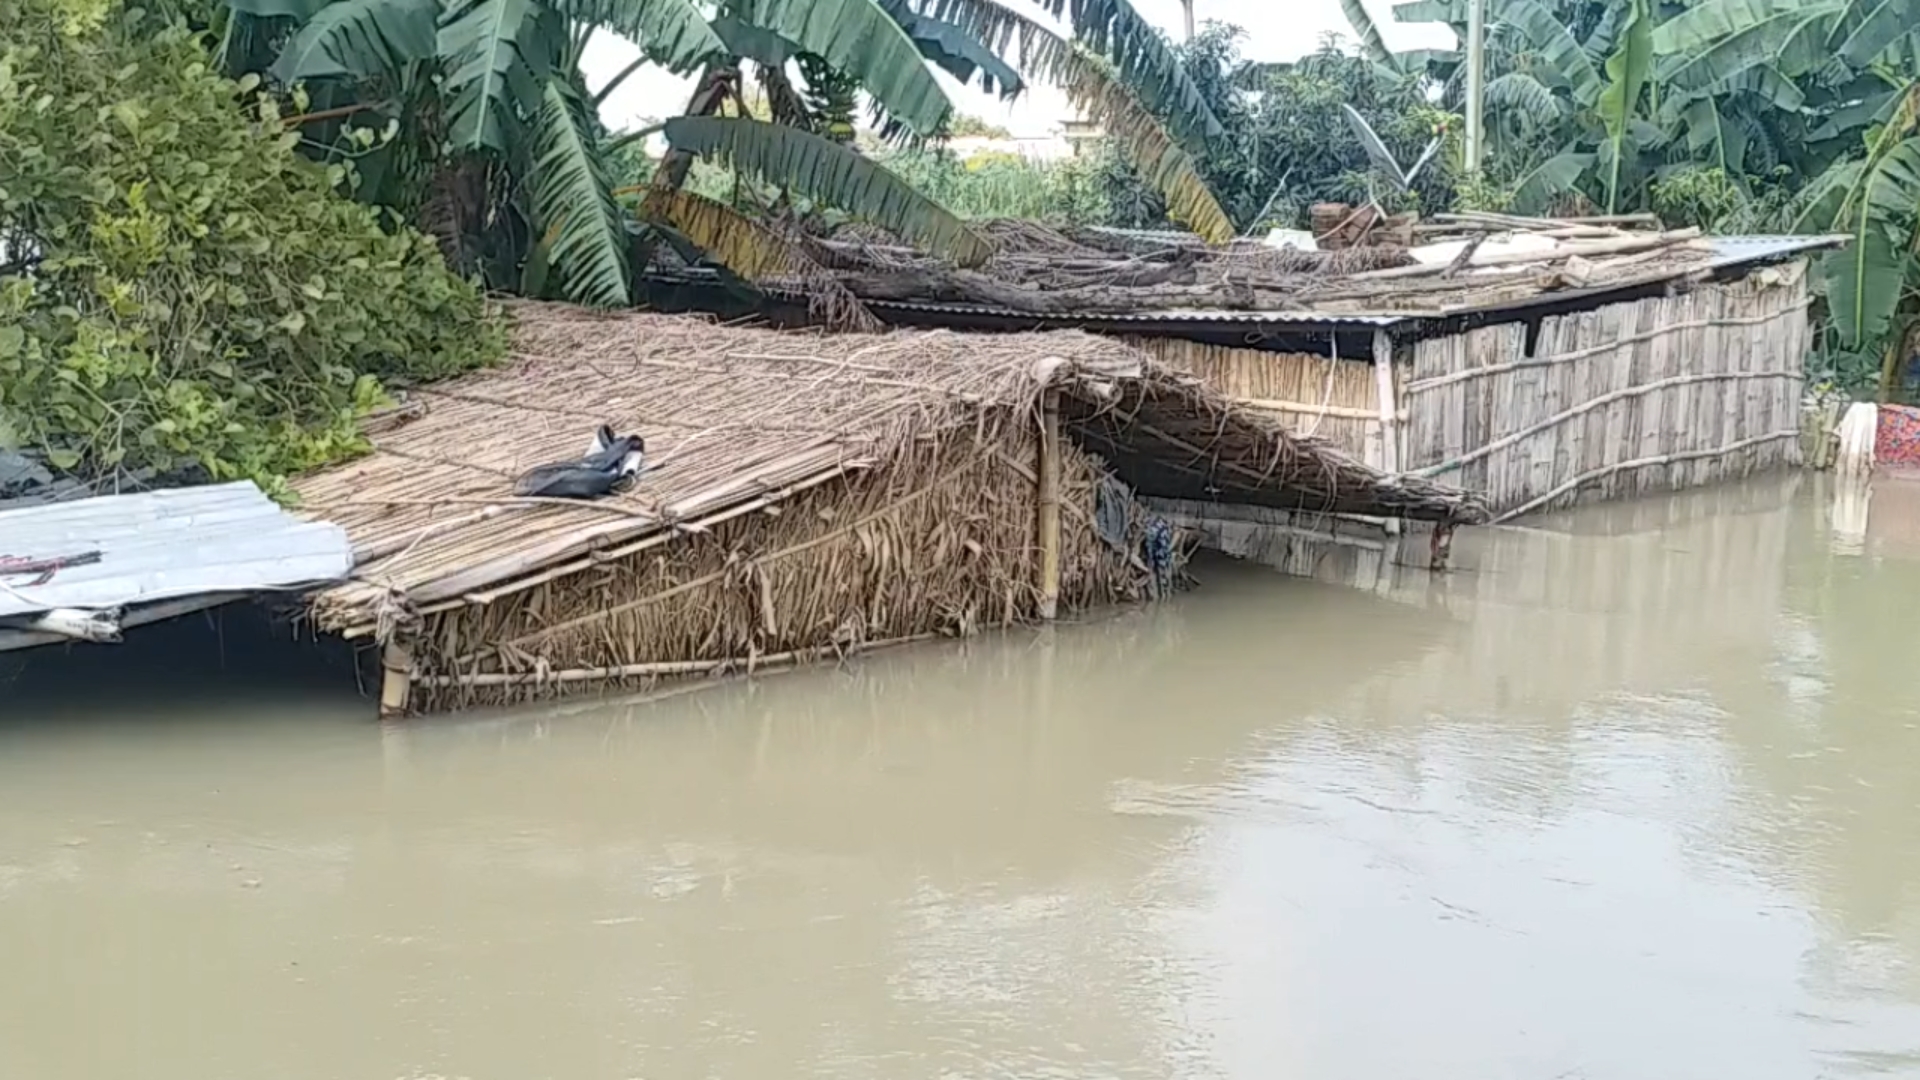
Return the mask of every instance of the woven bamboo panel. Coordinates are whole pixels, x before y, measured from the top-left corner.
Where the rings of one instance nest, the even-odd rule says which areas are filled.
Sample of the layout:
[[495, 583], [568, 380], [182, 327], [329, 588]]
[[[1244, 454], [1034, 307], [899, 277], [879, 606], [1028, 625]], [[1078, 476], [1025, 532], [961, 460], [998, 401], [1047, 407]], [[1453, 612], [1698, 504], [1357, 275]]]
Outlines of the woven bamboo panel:
[[1169, 338], [1129, 338], [1129, 342], [1178, 369], [1197, 374], [1225, 396], [1279, 417], [1293, 433], [1324, 439], [1359, 460], [1368, 460], [1368, 446], [1377, 427], [1378, 404], [1370, 357], [1341, 358], [1230, 347]]
[[1799, 416], [1808, 335], [1805, 263], [1763, 270], [1738, 282], [1702, 286], [1685, 293], [1542, 319], [1532, 355], [1527, 355], [1525, 326], [1513, 323], [1418, 343], [1407, 387], [1406, 468], [1481, 494], [1502, 517], [1559, 507], [1587, 499], [1615, 499], [1698, 486], [1800, 461]]

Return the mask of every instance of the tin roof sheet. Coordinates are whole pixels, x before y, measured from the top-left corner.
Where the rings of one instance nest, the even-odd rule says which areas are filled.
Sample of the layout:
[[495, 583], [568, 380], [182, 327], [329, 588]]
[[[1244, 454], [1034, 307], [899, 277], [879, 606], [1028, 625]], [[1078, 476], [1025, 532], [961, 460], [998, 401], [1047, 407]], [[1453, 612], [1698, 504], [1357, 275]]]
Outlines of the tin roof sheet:
[[58, 608], [102, 609], [215, 593], [242, 593], [289, 588], [343, 578], [354, 564], [346, 531], [331, 523], [302, 521], [283, 511], [250, 481], [109, 496], [0, 511], [0, 617], [27, 615]]

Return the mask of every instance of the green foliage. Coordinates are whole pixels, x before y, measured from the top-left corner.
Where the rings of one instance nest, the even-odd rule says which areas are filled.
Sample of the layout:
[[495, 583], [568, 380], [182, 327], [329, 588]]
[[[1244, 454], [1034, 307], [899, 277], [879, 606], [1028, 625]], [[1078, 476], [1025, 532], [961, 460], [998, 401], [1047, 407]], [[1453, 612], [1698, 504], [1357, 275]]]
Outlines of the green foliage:
[[1650, 188], [1650, 208], [1666, 222], [1676, 226], [1694, 225], [1713, 235], [1774, 234], [1792, 231], [1794, 194], [1780, 182], [1791, 177], [1787, 172], [1774, 176], [1734, 175], [1716, 166], [1688, 166], [1671, 171], [1654, 181]]
[[1628, 147], [1629, 123], [1636, 113], [1653, 64], [1652, 16], [1646, 0], [1628, 0], [1614, 50], [1605, 65], [1607, 83], [1597, 101], [1597, 110], [1605, 126], [1608, 140], [1608, 162], [1607, 205], [1609, 214], [1617, 212], [1621, 169]]
[[115, 8], [90, 29], [50, 17], [56, 0], [16, 0], [0, 9], [0, 260], [19, 260], [0, 270], [0, 427], [43, 449], [61, 467], [174, 469], [196, 462], [217, 478], [250, 477], [275, 490], [278, 478], [361, 450], [355, 421], [383, 398], [381, 379], [421, 380], [470, 369], [501, 354], [505, 341], [476, 290], [447, 273], [430, 240], [408, 230], [388, 231], [373, 211], [334, 194], [335, 176], [302, 159], [269, 102], [241, 112], [257, 80], [230, 81], [212, 72], [204, 45], [183, 27]]
[[1111, 215], [1101, 174], [1107, 166], [1105, 159], [1071, 158], [1063, 161], [1042, 163], [1007, 154], [980, 154], [963, 160], [946, 151], [899, 151], [881, 158], [879, 162], [915, 188], [962, 217], [970, 219], [1021, 218], [1064, 224], [1098, 225], [1109, 222]]
[[[1319, 201], [1363, 202], [1374, 197], [1393, 210], [1418, 207], [1431, 211], [1451, 206], [1457, 171], [1443, 158], [1424, 167], [1410, 192], [1400, 193], [1386, 176], [1377, 174], [1367, 148], [1344, 112], [1348, 105], [1360, 114], [1394, 160], [1411, 167], [1436, 133], [1450, 129], [1454, 118], [1429, 103], [1419, 78], [1404, 78], [1367, 59], [1347, 54], [1333, 40], [1297, 63], [1250, 65], [1241, 61], [1239, 28], [1211, 22], [1178, 51], [1189, 81], [1196, 86], [1228, 134], [1200, 163], [1201, 174], [1241, 233], [1304, 225], [1308, 208]], [[1109, 153], [1103, 184], [1116, 224], [1132, 227], [1164, 227], [1167, 223], [1164, 201], [1137, 180], [1123, 161]]]
[[955, 217], [883, 168], [846, 148], [816, 135], [751, 119], [728, 117], [680, 117], [667, 123], [665, 133], [670, 145], [732, 166], [737, 172], [766, 181], [778, 181], [824, 205], [858, 209], [859, 216], [966, 265], [978, 265], [990, 255], [989, 244]]

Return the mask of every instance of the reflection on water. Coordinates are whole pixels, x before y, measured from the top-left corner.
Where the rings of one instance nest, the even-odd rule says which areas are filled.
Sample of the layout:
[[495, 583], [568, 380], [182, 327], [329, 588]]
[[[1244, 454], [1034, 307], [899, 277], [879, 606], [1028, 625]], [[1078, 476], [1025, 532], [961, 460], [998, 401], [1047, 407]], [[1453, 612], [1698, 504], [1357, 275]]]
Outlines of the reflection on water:
[[1447, 579], [1410, 575], [1370, 594], [1223, 564], [1178, 603], [1050, 632], [940, 646], [648, 703], [570, 706], [379, 728], [337, 698], [224, 711], [139, 711], [0, 726], [0, 958], [0, 1077], [300, 1078], [955, 1077], [1788, 1077], [1920, 1074], [1920, 700], [1910, 693], [1920, 546], [1874, 536], [1888, 496], [1876, 493], [1865, 543], [1836, 551], [1830, 493], [1792, 477], [1462, 536]]

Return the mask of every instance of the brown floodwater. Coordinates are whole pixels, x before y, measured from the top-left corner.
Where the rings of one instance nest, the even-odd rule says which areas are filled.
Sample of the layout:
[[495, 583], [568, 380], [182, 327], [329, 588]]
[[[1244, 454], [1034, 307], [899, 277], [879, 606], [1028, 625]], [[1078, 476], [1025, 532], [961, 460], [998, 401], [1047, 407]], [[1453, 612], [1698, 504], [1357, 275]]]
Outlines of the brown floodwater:
[[938, 645], [651, 702], [573, 703], [383, 727], [351, 696], [319, 689], [61, 707], [0, 705], [0, 1078], [27, 1080], [475, 1080], [1077, 1078], [1533, 1079], [1920, 1076], [1920, 494], [1877, 491], [1864, 534], [1815, 477], [1789, 477], [1463, 534], [1450, 577], [1367, 571], [1363, 590], [1236, 564], [1202, 566], [1203, 588], [1168, 604], [1056, 629]]

